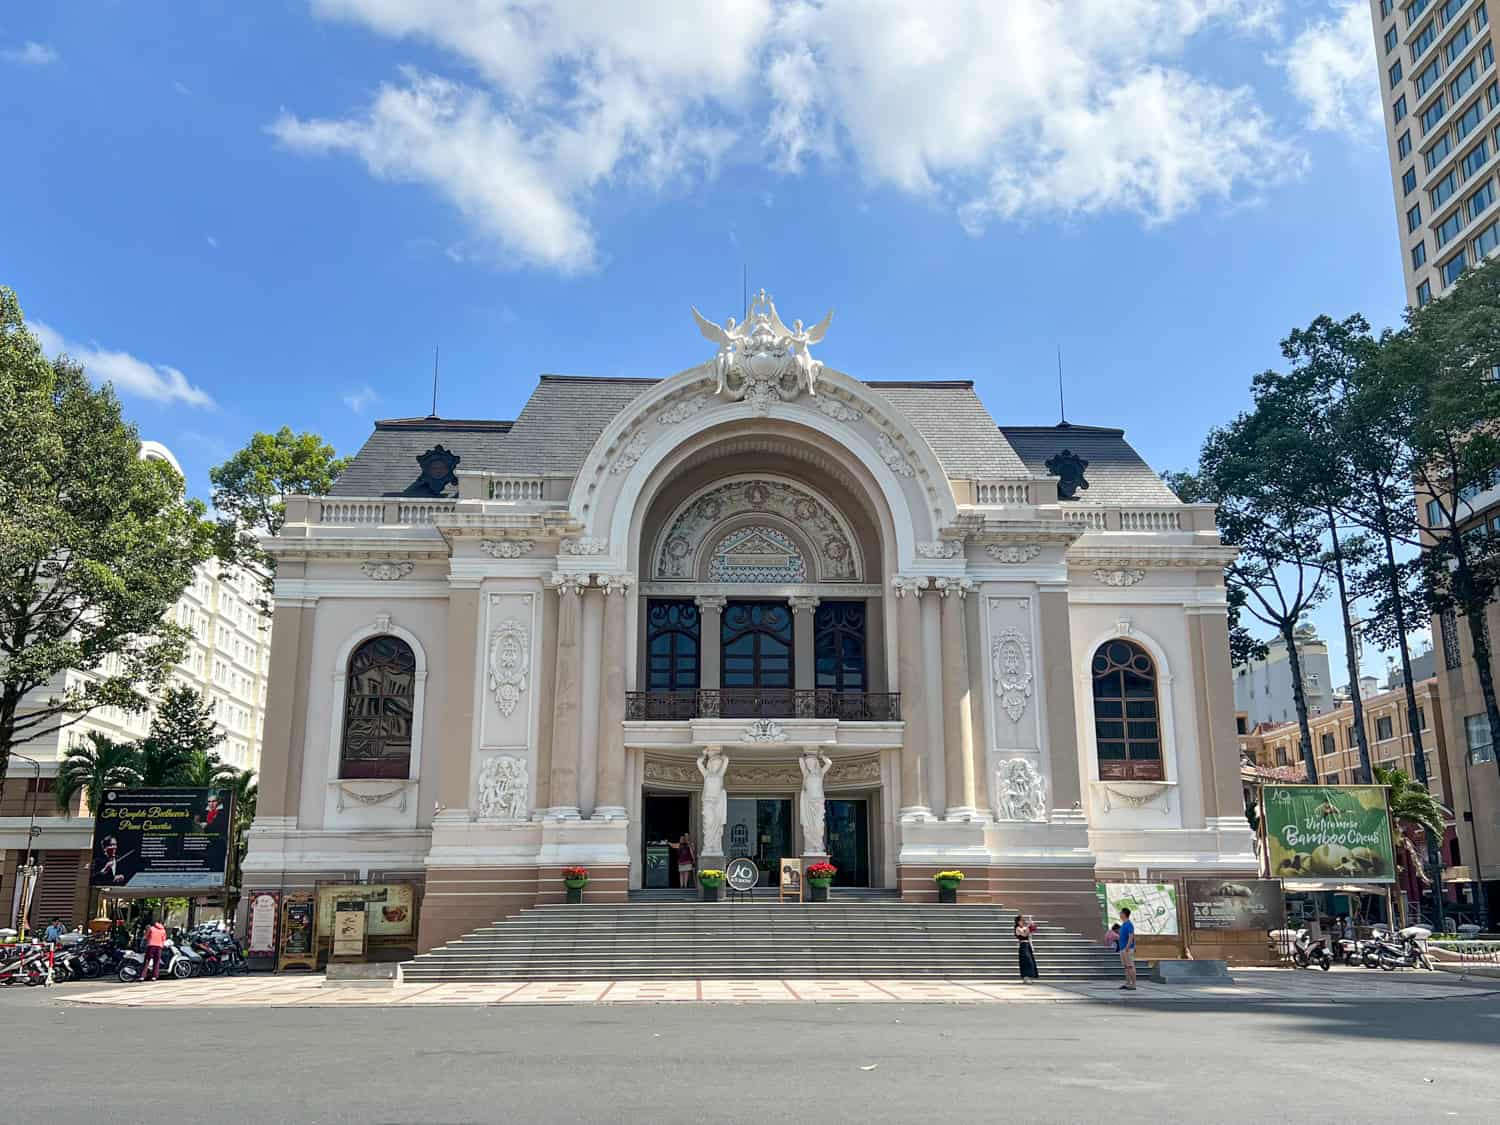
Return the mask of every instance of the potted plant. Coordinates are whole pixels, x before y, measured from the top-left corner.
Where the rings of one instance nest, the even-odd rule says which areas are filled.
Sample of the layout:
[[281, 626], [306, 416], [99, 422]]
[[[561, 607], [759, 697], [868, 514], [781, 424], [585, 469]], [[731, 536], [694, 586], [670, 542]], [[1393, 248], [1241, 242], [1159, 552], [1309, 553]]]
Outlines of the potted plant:
[[938, 887], [938, 902], [943, 903], [958, 903], [957, 894], [959, 886], [966, 876], [961, 870], [948, 870], [936, 873], [933, 877]]
[[838, 870], [835, 866], [825, 861], [812, 864], [808, 867], [805, 874], [807, 883], [810, 888], [810, 902], [827, 902], [829, 895], [829, 888]]
[[567, 902], [571, 904], [582, 902], [582, 893], [589, 881], [589, 874], [587, 868], [574, 866], [564, 868], [562, 874], [567, 893]]
[[702, 899], [706, 902], [719, 902], [719, 892], [725, 878], [725, 872], [720, 869], [705, 869], [698, 872], [698, 881], [702, 889]]

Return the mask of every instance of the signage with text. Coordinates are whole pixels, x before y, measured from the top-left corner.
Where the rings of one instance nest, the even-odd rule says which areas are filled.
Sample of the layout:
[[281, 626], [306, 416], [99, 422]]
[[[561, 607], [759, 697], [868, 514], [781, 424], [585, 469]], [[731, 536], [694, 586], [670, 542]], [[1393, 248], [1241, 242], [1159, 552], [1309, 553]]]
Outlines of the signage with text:
[[183, 894], [223, 890], [231, 831], [233, 790], [228, 789], [183, 787], [167, 788], [111, 789], [105, 791], [95, 818], [90, 884], [119, 893], [144, 891]]
[[1385, 786], [1338, 786], [1286, 785], [1263, 787], [1264, 816], [1271, 874], [1274, 878], [1342, 883], [1389, 883], [1395, 880], [1395, 866]]

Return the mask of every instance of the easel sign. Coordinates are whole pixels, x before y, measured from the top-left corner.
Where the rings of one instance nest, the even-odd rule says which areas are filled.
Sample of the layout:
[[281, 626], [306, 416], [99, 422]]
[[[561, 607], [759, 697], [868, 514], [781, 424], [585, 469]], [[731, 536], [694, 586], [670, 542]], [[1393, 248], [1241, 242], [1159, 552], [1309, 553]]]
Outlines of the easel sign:
[[781, 858], [780, 863], [780, 901], [784, 902], [790, 899], [799, 902], [803, 901], [803, 881], [802, 858]]
[[335, 958], [363, 959], [366, 951], [367, 919], [367, 905], [364, 899], [339, 900], [335, 903], [331, 955]]
[[277, 971], [292, 967], [301, 967], [317, 971], [316, 927], [317, 917], [314, 894], [287, 894], [282, 901], [281, 929]]

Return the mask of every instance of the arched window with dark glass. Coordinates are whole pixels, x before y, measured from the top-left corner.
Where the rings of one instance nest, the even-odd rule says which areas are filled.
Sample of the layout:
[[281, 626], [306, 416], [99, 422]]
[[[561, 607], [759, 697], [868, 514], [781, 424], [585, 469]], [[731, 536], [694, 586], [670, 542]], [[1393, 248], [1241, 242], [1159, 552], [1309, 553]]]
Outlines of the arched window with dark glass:
[[721, 706], [725, 716], [764, 716], [783, 717], [790, 714], [794, 681], [793, 613], [785, 602], [759, 601], [730, 601], [723, 612], [721, 630]]
[[358, 646], [349, 659], [340, 764], [340, 778], [408, 778], [410, 769], [416, 666], [413, 650], [403, 639], [384, 634], [367, 640]]
[[1164, 774], [1156, 671], [1150, 655], [1137, 644], [1123, 639], [1113, 639], [1100, 646], [1093, 656], [1091, 672], [1099, 774], [1101, 780], [1163, 780]]
[[817, 606], [814, 617], [815, 684], [816, 688], [841, 692], [864, 693], [867, 689], [866, 636], [866, 606], [861, 601], [823, 601]]
[[696, 692], [700, 685], [700, 610], [692, 600], [650, 599], [647, 609], [647, 650], [648, 670], [647, 689], [652, 693]]

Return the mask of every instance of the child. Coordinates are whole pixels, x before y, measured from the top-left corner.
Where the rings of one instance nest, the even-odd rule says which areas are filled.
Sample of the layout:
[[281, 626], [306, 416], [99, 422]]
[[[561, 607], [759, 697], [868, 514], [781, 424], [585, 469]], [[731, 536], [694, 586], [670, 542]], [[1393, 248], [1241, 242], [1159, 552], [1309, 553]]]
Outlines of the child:
[[1111, 927], [1106, 939], [1107, 946], [1113, 951], [1118, 952], [1120, 927], [1120, 923], [1114, 923]]

